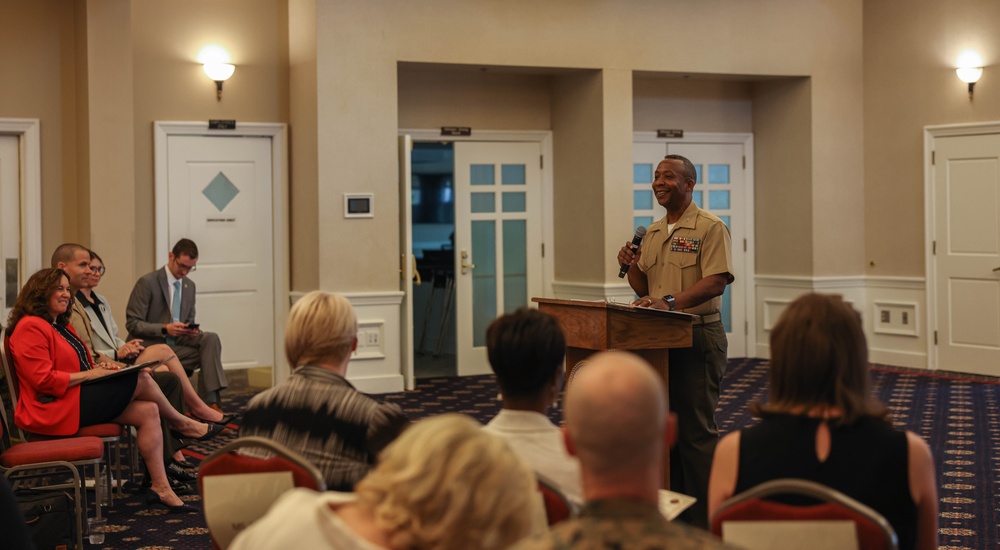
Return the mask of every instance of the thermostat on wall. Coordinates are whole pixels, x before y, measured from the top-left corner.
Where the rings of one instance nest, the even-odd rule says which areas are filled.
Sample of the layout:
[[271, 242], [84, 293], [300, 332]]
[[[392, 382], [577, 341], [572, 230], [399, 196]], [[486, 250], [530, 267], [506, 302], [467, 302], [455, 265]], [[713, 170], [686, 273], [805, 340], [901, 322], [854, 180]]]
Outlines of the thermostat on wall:
[[373, 193], [344, 193], [344, 214], [345, 218], [373, 217]]

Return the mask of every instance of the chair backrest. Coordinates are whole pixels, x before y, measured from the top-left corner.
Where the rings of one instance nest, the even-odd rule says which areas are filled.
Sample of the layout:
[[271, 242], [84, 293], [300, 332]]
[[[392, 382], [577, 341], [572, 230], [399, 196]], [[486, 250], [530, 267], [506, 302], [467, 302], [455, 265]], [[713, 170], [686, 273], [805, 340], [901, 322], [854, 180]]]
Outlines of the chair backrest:
[[[10, 407], [11, 415], [16, 410], [20, 394], [19, 380], [10, 346], [10, 327], [2, 329], [2, 338], [0, 338], [0, 361], [3, 367], [3, 374], [7, 384], [10, 397]], [[27, 434], [17, 426], [13, 426], [13, 431], [9, 431], [6, 437], [14, 435], [22, 440], [27, 440]]]
[[[855, 523], [859, 550], [898, 550], [898, 538], [893, 528], [883, 516], [869, 507], [825, 485], [801, 479], [779, 479], [763, 483], [725, 501], [712, 518], [711, 524], [712, 532], [718, 536], [722, 536], [722, 524], [732, 521], [792, 521], [847, 520]], [[800, 506], [765, 500], [776, 495], [792, 495], [805, 496], [816, 500], [820, 503]]]
[[[236, 440], [215, 451], [202, 462], [198, 471], [198, 486], [203, 502], [207, 524], [215, 548], [226, 548], [237, 532], [262, 516], [277, 497], [273, 485], [264, 487], [261, 474], [288, 472], [291, 476], [291, 486], [323, 491], [327, 486], [320, 471], [305, 458], [277, 442], [261, 437], [244, 437]], [[231, 484], [214, 494], [211, 486], [206, 491], [206, 486], [216, 484], [205, 480], [214, 476], [231, 476], [226, 482], [235, 482], [240, 489], [248, 494], [243, 499], [233, 493]], [[264, 458], [239, 454], [239, 450], [262, 452], [268, 456]], [[220, 504], [224, 504], [224, 518], [215, 511], [220, 509]], [[254, 494], [256, 483], [260, 483], [260, 494]]]
[[536, 474], [538, 485], [538, 489], [542, 495], [546, 514], [547, 524], [551, 526], [570, 519], [575, 513], [575, 508], [562, 491], [557, 488], [553, 483], [541, 476]]

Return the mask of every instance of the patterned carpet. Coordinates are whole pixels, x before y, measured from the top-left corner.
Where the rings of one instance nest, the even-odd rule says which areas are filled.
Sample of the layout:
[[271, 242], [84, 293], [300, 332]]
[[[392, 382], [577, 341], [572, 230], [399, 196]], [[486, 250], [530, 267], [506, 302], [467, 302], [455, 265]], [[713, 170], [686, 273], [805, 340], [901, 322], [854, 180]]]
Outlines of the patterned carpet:
[[[940, 544], [943, 549], [995, 548], [1000, 541], [997, 527], [1000, 520], [1000, 501], [994, 496], [1000, 457], [1000, 380], [981, 378], [975, 380], [957, 374], [877, 367], [873, 371], [877, 396], [893, 410], [891, 418], [897, 426], [915, 431], [929, 442], [937, 465], [940, 503]], [[138, 496], [132, 496], [107, 511], [110, 529], [103, 548], [180, 549], [207, 549], [211, 547], [202, 515], [169, 515], [161, 508], [148, 509]], [[449, 412], [465, 413], [485, 423], [500, 409], [492, 376], [422, 379], [415, 391], [381, 395], [380, 399], [397, 403], [414, 419]], [[754, 423], [747, 409], [749, 402], [766, 397], [767, 365], [763, 360], [731, 360], [723, 384], [717, 417], [723, 433]], [[184, 451], [196, 461], [228, 441], [230, 437], [220, 437], [208, 443], [188, 448]], [[223, 405], [226, 411], [240, 411], [252, 394], [227, 392]], [[555, 407], [549, 416], [557, 423], [561, 417]], [[198, 496], [183, 499], [198, 502]]]

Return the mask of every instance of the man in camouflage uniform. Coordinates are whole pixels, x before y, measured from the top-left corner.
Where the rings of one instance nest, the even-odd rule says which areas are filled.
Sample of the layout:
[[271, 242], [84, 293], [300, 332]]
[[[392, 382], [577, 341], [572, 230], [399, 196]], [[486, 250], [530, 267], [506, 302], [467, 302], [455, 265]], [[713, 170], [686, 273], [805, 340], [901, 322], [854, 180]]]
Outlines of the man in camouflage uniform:
[[556, 526], [544, 537], [525, 540], [514, 547], [518, 550], [553, 549], [584, 549], [647, 550], [660, 548], [681, 549], [723, 549], [732, 548], [705, 532], [684, 524], [668, 522], [658, 509], [659, 489], [662, 483], [662, 460], [665, 444], [675, 437], [676, 419], [668, 417], [667, 397], [662, 381], [650, 365], [637, 356], [623, 352], [605, 352], [594, 356], [575, 378], [565, 400], [565, 441], [568, 451], [580, 459], [585, 504], [579, 516]]

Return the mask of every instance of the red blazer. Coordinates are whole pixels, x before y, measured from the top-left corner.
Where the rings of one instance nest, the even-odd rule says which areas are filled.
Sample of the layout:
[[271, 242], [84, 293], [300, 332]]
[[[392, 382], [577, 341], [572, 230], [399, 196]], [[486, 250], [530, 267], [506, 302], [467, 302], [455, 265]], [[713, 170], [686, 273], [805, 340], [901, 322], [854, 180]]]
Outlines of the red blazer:
[[[29, 432], [45, 435], [60, 436], [72, 435], [79, 430], [80, 412], [80, 385], [69, 387], [69, 373], [80, 372], [79, 357], [73, 348], [46, 319], [36, 316], [26, 316], [18, 322], [10, 339], [10, 347], [19, 381], [20, 395], [14, 417], [16, 425]], [[39, 396], [52, 396], [57, 399], [48, 403], [38, 401]], [[72, 325], [68, 329], [75, 335]]]

